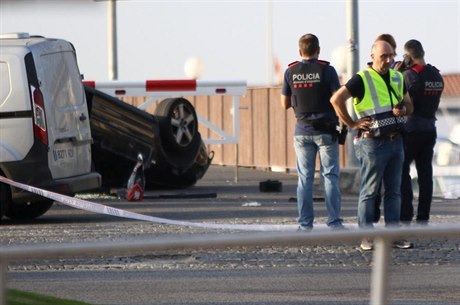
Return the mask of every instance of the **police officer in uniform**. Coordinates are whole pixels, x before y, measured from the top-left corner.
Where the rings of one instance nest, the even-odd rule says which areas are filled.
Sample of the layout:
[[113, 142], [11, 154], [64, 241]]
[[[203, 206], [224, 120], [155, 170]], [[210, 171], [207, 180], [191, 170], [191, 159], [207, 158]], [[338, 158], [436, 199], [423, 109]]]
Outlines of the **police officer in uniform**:
[[[372, 66], [359, 72], [334, 94], [331, 101], [340, 119], [351, 128], [356, 129], [361, 136], [355, 148], [359, 150], [357, 154], [360, 165], [361, 182], [358, 206], [358, 227], [373, 227], [375, 209], [374, 205], [378, 190], [379, 183], [383, 179], [385, 192], [384, 199], [384, 216], [386, 225], [399, 225], [401, 199], [400, 192], [402, 167], [404, 158], [403, 141], [401, 132], [404, 127], [404, 120], [403, 116], [411, 113], [413, 108], [410, 98], [404, 87], [402, 74], [390, 68], [395, 55], [393, 47], [386, 41], [375, 41], [371, 51]], [[354, 121], [347, 111], [346, 102], [350, 97], [354, 97], [353, 106], [358, 120]], [[363, 239], [360, 247], [364, 250], [373, 250], [373, 244], [370, 239]], [[396, 241], [394, 246], [400, 248], [409, 248], [413, 245], [405, 241]]]
[[[380, 183], [379, 186], [378, 191], [375, 202], [374, 221], [374, 223], [378, 223], [380, 219], [381, 215], [380, 206], [382, 201], [382, 197], [381, 193], [382, 189], [382, 183]], [[396, 52], [397, 46], [396, 41], [392, 35], [387, 33], [383, 33], [376, 37], [375, 41], [385, 41], [389, 43], [393, 48], [396, 56]], [[393, 64], [392, 62], [391, 67], [395, 70], [399, 71], [399, 66], [401, 66], [401, 62], [399, 61], [397, 62], [393, 60]], [[371, 67], [372, 67], [372, 61], [367, 64]]]
[[410, 173], [410, 164], [415, 161], [418, 177], [419, 191], [418, 210], [417, 208], [416, 220], [418, 224], [423, 224], [427, 223], [429, 219], [433, 190], [433, 172], [432, 167], [433, 149], [436, 142], [437, 133], [435, 123], [436, 119], [435, 115], [439, 105], [441, 96], [444, 86], [444, 82], [442, 77], [438, 70], [434, 66], [425, 63], [424, 56], [425, 53], [421, 43], [416, 40], [408, 40], [404, 47], [405, 52], [404, 57], [404, 62], [407, 68], [404, 72], [405, 85], [413, 102], [414, 111], [408, 118], [406, 125], [407, 136], [405, 139], [405, 154], [401, 190], [401, 221], [410, 223], [414, 217], [413, 196]]
[[312, 34], [305, 34], [299, 40], [299, 52], [302, 60], [289, 65], [289, 68], [285, 71], [281, 98], [281, 104], [284, 109], [293, 108], [297, 121], [295, 128], [294, 144], [297, 160], [298, 181], [297, 192], [299, 231], [308, 231], [312, 229], [314, 220], [313, 201], [313, 185], [316, 157], [318, 152], [321, 165], [320, 170], [323, 179], [326, 205], [329, 216], [327, 222], [328, 226], [335, 229], [343, 228], [341, 216], [341, 195], [339, 187], [339, 149], [337, 135], [338, 118], [330, 102], [331, 95], [340, 87], [337, 72], [328, 62], [319, 60], [320, 47], [318, 38]]

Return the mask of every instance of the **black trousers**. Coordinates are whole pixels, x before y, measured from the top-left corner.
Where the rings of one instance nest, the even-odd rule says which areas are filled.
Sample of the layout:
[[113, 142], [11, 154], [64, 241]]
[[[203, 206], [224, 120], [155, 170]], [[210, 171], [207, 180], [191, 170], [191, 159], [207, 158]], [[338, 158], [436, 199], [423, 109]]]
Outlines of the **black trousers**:
[[404, 141], [405, 145], [405, 157], [403, 167], [401, 189], [401, 210], [400, 221], [409, 222], [414, 218], [413, 193], [410, 172], [410, 165], [414, 160], [418, 177], [419, 195], [418, 206], [416, 216], [416, 220], [420, 222], [425, 222], [429, 220], [433, 191], [433, 171], [432, 167], [433, 151], [436, 141], [436, 131], [431, 132], [414, 132], [406, 134]]

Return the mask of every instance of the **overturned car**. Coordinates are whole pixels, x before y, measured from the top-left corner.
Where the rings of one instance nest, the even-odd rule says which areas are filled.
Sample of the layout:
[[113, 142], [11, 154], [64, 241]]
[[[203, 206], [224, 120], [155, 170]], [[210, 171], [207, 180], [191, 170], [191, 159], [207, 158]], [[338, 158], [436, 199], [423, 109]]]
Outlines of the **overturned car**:
[[[214, 156], [214, 152], [208, 152], [206, 144], [234, 144], [238, 142], [238, 122], [239, 96], [244, 95], [247, 89], [246, 81], [210, 81], [190, 79], [186, 80], [107, 81], [83, 81], [89, 113], [93, 141], [92, 154], [95, 171], [102, 175], [102, 188], [125, 187], [128, 179], [140, 156], [145, 170], [145, 188], [184, 188], [195, 184], [206, 172]], [[233, 96], [234, 129], [232, 136], [200, 116], [200, 122], [220, 137], [203, 140], [198, 130], [198, 116], [193, 105], [182, 96], [213, 96]], [[142, 105], [136, 107], [120, 99], [124, 97], [141, 97], [149, 97]], [[153, 102], [157, 104], [151, 114], [146, 111]]]
[[103, 92], [95, 89], [89, 85], [85, 85], [85, 90], [89, 113], [91, 129], [93, 140], [92, 153], [95, 171], [102, 175], [102, 188], [124, 187], [139, 155], [143, 157], [146, 188], [164, 187], [181, 188], [191, 186], [205, 174], [212, 160], [212, 153], [209, 154], [198, 130], [198, 119], [193, 105], [187, 100], [183, 98], [168, 98], [161, 101], [156, 108], [154, 114], [150, 114]]

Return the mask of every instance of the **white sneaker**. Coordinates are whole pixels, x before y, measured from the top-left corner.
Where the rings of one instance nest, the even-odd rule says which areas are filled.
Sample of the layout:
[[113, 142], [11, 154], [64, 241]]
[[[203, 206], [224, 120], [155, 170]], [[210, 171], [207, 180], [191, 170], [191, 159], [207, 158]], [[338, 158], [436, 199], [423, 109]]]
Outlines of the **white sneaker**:
[[297, 232], [311, 232], [313, 228], [314, 227], [311, 227], [299, 225], [298, 230], [297, 228]]
[[371, 239], [366, 238], [361, 241], [360, 248], [364, 251], [368, 251], [373, 250], [373, 240]]
[[413, 243], [403, 239], [401, 240], [397, 240], [393, 242], [393, 248], [404, 249], [408, 249], [413, 248]]

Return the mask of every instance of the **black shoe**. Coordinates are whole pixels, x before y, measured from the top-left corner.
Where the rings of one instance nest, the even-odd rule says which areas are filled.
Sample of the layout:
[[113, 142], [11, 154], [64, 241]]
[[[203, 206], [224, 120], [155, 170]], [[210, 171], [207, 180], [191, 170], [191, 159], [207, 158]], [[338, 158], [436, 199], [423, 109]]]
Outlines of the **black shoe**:
[[423, 225], [421, 226], [428, 225], [429, 221], [427, 220], [425, 220], [417, 219], [416, 222], [417, 225]]

